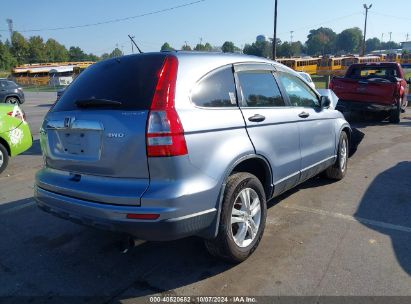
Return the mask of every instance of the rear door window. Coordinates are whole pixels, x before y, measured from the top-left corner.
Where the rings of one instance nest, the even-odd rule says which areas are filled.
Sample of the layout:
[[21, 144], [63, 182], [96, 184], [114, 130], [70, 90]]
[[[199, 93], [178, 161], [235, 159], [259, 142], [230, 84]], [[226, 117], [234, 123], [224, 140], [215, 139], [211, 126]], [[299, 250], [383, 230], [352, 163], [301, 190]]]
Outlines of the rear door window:
[[[92, 65], [79, 75], [76, 79], [66, 90], [53, 109], [53, 112], [68, 111], [77, 109], [76, 100], [102, 99], [121, 102], [121, 106], [116, 106], [111, 108], [125, 110], [145, 110], [150, 108], [159, 73], [165, 60], [166, 54], [145, 54], [141, 55], [133, 55], [106, 60]], [[111, 106], [106, 106], [105, 109]]]
[[244, 106], [253, 107], [281, 107], [285, 106], [285, 103], [280, 92], [279, 88], [271, 71], [242, 71], [237, 73], [240, 84], [244, 102]]
[[191, 95], [191, 99], [194, 104], [201, 107], [234, 107], [237, 105], [236, 98], [236, 91], [233, 72], [232, 66], [229, 66], [210, 73], [198, 82], [193, 89]]
[[317, 96], [308, 85], [304, 83], [301, 79], [291, 74], [282, 72], [283, 73], [279, 73], [279, 79], [285, 90], [289, 98], [290, 102], [292, 106], [301, 107], [310, 107], [314, 108], [319, 106], [319, 100]]

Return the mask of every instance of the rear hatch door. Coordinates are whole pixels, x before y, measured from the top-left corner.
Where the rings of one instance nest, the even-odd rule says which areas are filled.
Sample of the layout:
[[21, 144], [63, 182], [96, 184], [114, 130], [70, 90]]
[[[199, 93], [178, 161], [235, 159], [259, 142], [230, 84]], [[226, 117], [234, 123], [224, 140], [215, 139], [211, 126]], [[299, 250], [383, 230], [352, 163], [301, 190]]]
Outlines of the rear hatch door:
[[[104, 61], [90, 66], [74, 81], [46, 117], [41, 132], [41, 143], [48, 168], [57, 172], [54, 181], [50, 181], [62, 189], [63, 194], [90, 199], [89, 193], [93, 193], [97, 201], [124, 204], [136, 204], [135, 200], [110, 198], [112, 194], [125, 195], [130, 194], [137, 199], [143, 194], [149, 183], [149, 172], [147, 163], [145, 135], [147, 118], [152, 99], [165, 55], [159, 54], [147, 54], [127, 56]], [[47, 187], [50, 182], [44, 181], [43, 186]], [[76, 183], [67, 183], [67, 179]]]

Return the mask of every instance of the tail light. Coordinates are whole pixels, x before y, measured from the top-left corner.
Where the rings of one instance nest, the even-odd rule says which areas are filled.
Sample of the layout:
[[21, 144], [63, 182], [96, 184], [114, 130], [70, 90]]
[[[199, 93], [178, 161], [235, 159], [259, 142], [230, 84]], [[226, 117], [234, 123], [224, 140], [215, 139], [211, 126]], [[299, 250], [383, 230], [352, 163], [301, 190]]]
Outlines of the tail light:
[[159, 74], [158, 80], [148, 118], [146, 133], [147, 157], [164, 157], [184, 155], [188, 153], [184, 133], [183, 127], [174, 106], [175, 91], [178, 62], [177, 58], [173, 56], [167, 57]]
[[12, 111], [7, 113], [7, 115], [21, 120], [21, 121], [25, 121], [26, 120], [26, 116], [23, 110], [19, 109], [21, 110], [16, 111]]

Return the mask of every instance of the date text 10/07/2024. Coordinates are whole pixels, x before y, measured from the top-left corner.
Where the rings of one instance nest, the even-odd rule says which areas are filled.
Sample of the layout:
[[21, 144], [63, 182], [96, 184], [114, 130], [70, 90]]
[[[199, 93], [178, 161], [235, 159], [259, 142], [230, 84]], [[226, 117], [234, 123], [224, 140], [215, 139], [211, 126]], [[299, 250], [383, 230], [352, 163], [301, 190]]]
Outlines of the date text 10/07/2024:
[[257, 303], [256, 297], [240, 296], [232, 296], [228, 297], [224, 296], [219, 297], [211, 296], [210, 297], [204, 296], [197, 296], [193, 297], [187, 296], [153, 296], [149, 298], [149, 302], [152, 303]]

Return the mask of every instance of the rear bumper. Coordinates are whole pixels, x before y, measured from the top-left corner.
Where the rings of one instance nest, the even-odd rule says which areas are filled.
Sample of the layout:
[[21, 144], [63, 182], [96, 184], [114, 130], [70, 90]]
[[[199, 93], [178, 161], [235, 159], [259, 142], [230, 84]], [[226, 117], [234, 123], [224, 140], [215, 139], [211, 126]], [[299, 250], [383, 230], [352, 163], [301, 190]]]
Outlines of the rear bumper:
[[[211, 225], [215, 219], [217, 212], [215, 208], [192, 214], [175, 218], [168, 218], [167, 214], [172, 214], [174, 210], [167, 207], [149, 208], [103, 204], [82, 200], [54, 193], [35, 186], [34, 193], [34, 197], [39, 208], [47, 212], [75, 223], [106, 230], [126, 233], [143, 240], [154, 241], [161, 241], [174, 240], [185, 237], [195, 235], [199, 235]], [[139, 220], [127, 219], [126, 215], [130, 213], [135, 213], [140, 214], [149, 213], [161, 214], [158, 220]]]
[[339, 100], [337, 104], [336, 109], [340, 111], [341, 112], [360, 111], [375, 112], [388, 111], [392, 110], [396, 108], [396, 106], [392, 104], [382, 104], [367, 102], [355, 101]]

